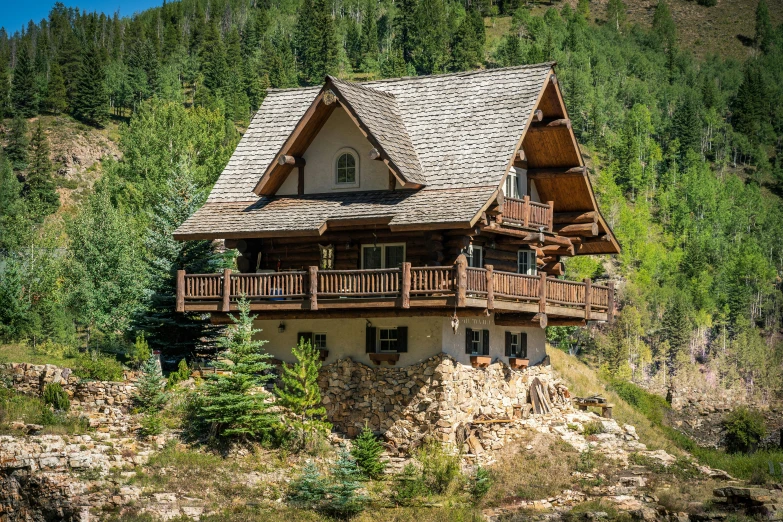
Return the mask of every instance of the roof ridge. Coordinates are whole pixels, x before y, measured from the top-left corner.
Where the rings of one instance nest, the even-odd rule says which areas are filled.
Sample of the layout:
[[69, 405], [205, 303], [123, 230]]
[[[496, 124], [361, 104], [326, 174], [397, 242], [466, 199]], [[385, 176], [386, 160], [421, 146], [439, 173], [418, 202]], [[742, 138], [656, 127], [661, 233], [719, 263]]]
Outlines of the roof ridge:
[[385, 91], [366, 86], [361, 83], [347, 80], [343, 80], [330, 75], [326, 76], [327, 81], [330, 81], [339, 85], [344, 85], [349, 87], [356, 88], [362, 90], [367, 91], [374, 94], [380, 94], [390, 98], [396, 101], [396, 96], [392, 93]]
[[[551, 61], [534, 64], [526, 64], [514, 66], [482, 69], [467, 71], [428, 75], [408, 76], [392, 78], [387, 78], [357, 82], [337, 78], [330, 75], [328, 76], [340, 82], [380, 92], [385, 92], [368, 86], [368, 84], [397, 82], [402, 80], [413, 81], [423, 80], [435, 78], [460, 77], [466, 77], [499, 72], [537, 68], [548, 67], [552, 67], [556, 65], [557, 61]], [[305, 91], [309, 89], [321, 89], [322, 85], [308, 86], [285, 88], [269, 88], [266, 92]]]

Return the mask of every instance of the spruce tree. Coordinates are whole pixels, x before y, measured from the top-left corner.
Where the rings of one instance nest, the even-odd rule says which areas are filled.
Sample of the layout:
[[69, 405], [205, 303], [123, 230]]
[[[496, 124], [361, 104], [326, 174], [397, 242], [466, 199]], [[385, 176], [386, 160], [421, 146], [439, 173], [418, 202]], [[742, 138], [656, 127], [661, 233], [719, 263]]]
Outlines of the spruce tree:
[[24, 195], [34, 221], [41, 222], [46, 216], [55, 212], [60, 206], [59, 195], [56, 190], [56, 185], [52, 176], [53, 167], [49, 154], [50, 150], [48, 140], [40, 120], [30, 142], [30, 162], [25, 180]]
[[280, 419], [269, 409], [273, 406], [266, 401], [270, 394], [259, 390], [274, 377], [268, 360], [272, 357], [262, 349], [266, 341], [254, 340], [255, 333], [261, 331], [253, 328], [254, 315], [250, 315], [249, 302], [243, 299], [238, 303], [239, 317], [231, 316], [234, 324], [227, 327], [218, 341], [222, 351], [215, 367], [222, 373], [209, 374], [203, 386], [203, 393], [197, 404], [195, 414], [196, 426], [206, 431], [210, 437], [219, 439], [236, 438], [268, 440]]
[[366, 423], [359, 436], [355, 439], [351, 449], [351, 454], [359, 467], [367, 477], [374, 479], [379, 479], [383, 475], [387, 462], [381, 459], [384, 449], [382, 445], [377, 439], [374, 434], [369, 428]]
[[156, 412], [163, 408], [168, 399], [168, 394], [163, 391], [166, 384], [166, 380], [161, 371], [160, 365], [156, 357], [150, 356], [144, 362], [141, 368], [141, 375], [136, 384], [136, 392], [133, 398], [136, 405], [145, 412]]
[[334, 24], [331, 14], [330, 4], [325, 0], [304, 0], [295, 29], [295, 39], [298, 56], [301, 64], [300, 77], [303, 84], [308, 85], [315, 85], [323, 83], [326, 75], [334, 73], [336, 69], [338, 55]]
[[683, 153], [690, 149], [699, 153], [701, 146], [701, 117], [698, 102], [693, 95], [686, 95], [685, 99], [680, 102], [675, 111], [672, 122], [674, 134], [679, 140]]
[[227, 258], [216, 251], [211, 240], [179, 242], [173, 238], [173, 232], [202, 205], [205, 199], [204, 191], [199, 190], [189, 171], [177, 168], [165, 186], [161, 199], [149, 212], [150, 224], [144, 239], [146, 255], [143, 265], [148, 276], [147, 296], [143, 309], [134, 320], [134, 328], [145, 332], [147, 340], [153, 349], [160, 350], [163, 354], [184, 357], [192, 354], [194, 349], [202, 343], [212, 344], [219, 331], [202, 314], [175, 313], [176, 279], [178, 270], [182, 269], [189, 273], [214, 273], [226, 266]]
[[338, 519], [347, 520], [358, 514], [365, 509], [368, 498], [357, 491], [362, 487], [362, 472], [355, 461], [344, 447], [340, 452], [339, 456], [332, 469], [332, 482], [327, 489], [327, 499], [322, 510], [328, 515]]
[[385, 78], [397, 78], [405, 76], [407, 72], [407, 67], [400, 48], [392, 47], [381, 62], [380, 67], [381, 75]]
[[685, 299], [681, 294], [677, 294], [671, 301], [665, 311], [663, 317], [663, 339], [668, 342], [671, 350], [671, 359], [675, 359], [677, 354], [682, 352], [688, 347], [690, 340], [690, 324]]
[[774, 31], [767, 4], [765, 0], [759, 0], [757, 6], [755, 14], [755, 36], [754, 41], [755, 45], [761, 52], [765, 54], [769, 52], [773, 43]]
[[101, 127], [108, 118], [108, 97], [104, 83], [104, 72], [98, 51], [94, 45], [90, 45], [82, 59], [76, 79], [74, 97], [71, 105], [74, 116], [84, 122], [94, 126]]
[[367, 0], [364, 12], [364, 17], [362, 21], [361, 40], [361, 53], [363, 57], [363, 67], [366, 71], [371, 64], [377, 66], [378, 42], [378, 33], [376, 4], [376, 0]]
[[768, 89], [758, 61], [752, 60], [745, 64], [742, 82], [732, 103], [732, 117], [734, 129], [747, 137], [751, 145], [757, 145], [764, 139], [763, 126], [769, 115], [767, 104]]
[[401, 50], [404, 61], [408, 63], [412, 61], [414, 52], [415, 45], [417, 21], [416, 18], [416, 8], [417, 4], [416, 0], [400, 0], [397, 9], [397, 14], [394, 21], [395, 45]]
[[67, 107], [67, 93], [64, 78], [61, 69], [57, 62], [53, 62], [50, 69], [50, 75], [47, 87], [47, 94], [44, 102], [44, 106], [46, 110], [54, 114], [59, 114], [65, 111]]
[[292, 348], [292, 353], [298, 361], [292, 365], [283, 364], [281, 377], [282, 387], [275, 386], [275, 393], [278, 399], [278, 404], [288, 409], [293, 417], [290, 421], [292, 431], [295, 435], [293, 441], [297, 448], [307, 448], [317, 435], [326, 435], [331, 428], [330, 424], [324, 420], [326, 416], [326, 410], [321, 403], [321, 395], [318, 383], [318, 374], [322, 365], [319, 352], [310, 342], [300, 338], [298, 346]]
[[18, 171], [27, 168], [29, 141], [27, 134], [27, 120], [17, 114], [12, 121], [10, 129], [7, 138], [7, 144], [5, 148], [5, 153], [14, 170]]
[[477, 38], [475, 27], [469, 14], [463, 18], [453, 36], [451, 44], [451, 62], [449, 68], [453, 71], [460, 71], [469, 70], [475, 67], [479, 64], [481, 57], [482, 47]]
[[38, 91], [36, 87], [35, 71], [32, 57], [30, 55], [30, 50], [28, 45], [24, 45], [18, 50], [16, 66], [14, 69], [11, 90], [11, 103], [15, 114], [25, 118], [30, 118], [36, 115], [38, 111]]
[[357, 25], [350, 17], [345, 21], [348, 25], [346, 30], [345, 43], [345, 47], [346, 53], [351, 65], [352, 69], [358, 71], [361, 65], [362, 59], [362, 47], [361, 34]]
[[10, 163], [4, 154], [0, 154], [0, 231], [0, 251], [7, 250], [12, 250], [20, 246], [26, 238], [26, 233], [29, 229], [26, 205], [22, 195], [23, 186], [13, 171]]
[[0, 57], [0, 119], [10, 115], [12, 110], [10, 102], [10, 95], [11, 87], [9, 70], [6, 60]]

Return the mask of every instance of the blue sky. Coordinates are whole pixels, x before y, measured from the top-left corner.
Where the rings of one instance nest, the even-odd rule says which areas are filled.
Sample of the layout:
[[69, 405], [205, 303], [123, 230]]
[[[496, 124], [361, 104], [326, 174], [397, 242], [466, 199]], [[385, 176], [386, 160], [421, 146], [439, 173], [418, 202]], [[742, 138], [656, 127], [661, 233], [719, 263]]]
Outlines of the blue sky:
[[[47, 18], [50, 10], [56, 0], [0, 0], [0, 26], [5, 28], [8, 33], [12, 34], [27, 26], [28, 21], [32, 19], [37, 23], [43, 18]], [[136, 12], [139, 12], [151, 7], [162, 5], [163, 0], [76, 0], [72, 1], [62, 0], [67, 7], [77, 7], [81, 10], [90, 12], [94, 11], [101, 12], [111, 15], [118, 10], [121, 16], [129, 16]]]

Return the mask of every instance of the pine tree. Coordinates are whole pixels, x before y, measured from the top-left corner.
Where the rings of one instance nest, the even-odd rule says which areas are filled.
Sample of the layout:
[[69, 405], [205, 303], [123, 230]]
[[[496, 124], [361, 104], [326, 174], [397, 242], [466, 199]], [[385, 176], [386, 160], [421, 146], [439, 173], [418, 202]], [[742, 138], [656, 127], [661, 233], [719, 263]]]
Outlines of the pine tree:
[[356, 493], [362, 487], [362, 473], [355, 461], [344, 447], [340, 452], [338, 459], [332, 469], [332, 483], [327, 489], [327, 500], [322, 510], [328, 515], [340, 519], [347, 520], [364, 510], [368, 500], [366, 496]]
[[17, 114], [12, 121], [5, 149], [5, 153], [14, 170], [18, 171], [26, 168], [28, 159], [28, 154], [29, 140], [27, 134], [27, 120]]
[[10, 102], [10, 96], [11, 86], [8, 65], [5, 59], [0, 56], [0, 119], [10, 115], [12, 110]]
[[46, 110], [54, 114], [59, 114], [65, 111], [67, 107], [67, 93], [64, 80], [61, 69], [57, 62], [53, 62], [51, 66], [49, 79], [47, 87], [47, 95], [44, 101], [44, 106]]
[[413, 59], [415, 45], [416, 29], [416, 10], [417, 4], [416, 0], [400, 0], [398, 5], [397, 14], [394, 20], [395, 46], [401, 50], [403, 58], [406, 63], [410, 63]]
[[662, 49], [667, 52], [676, 45], [676, 26], [669, 7], [665, 0], [660, 0], [657, 5], [654, 13], [651, 34], [655, 40], [656, 44]]
[[678, 139], [682, 148], [683, 153], [690, 150], [699, 152], [701, 147], [701, 129], [702, 131], [701, 118], [698, 102], [695, 97], [691, 95], [687, 95], [683, 101], [676, 108], [672, 122], [674, 134]]
[[361, 53], [363, 57], [364, 69], [369, 70], [371, 65], [377, 66], [378, 42], [378, 29], [377, 25], [376, 0], [367, 0], [364, 12], [364, 17], [362, 21], [361, 38]]
[[173, 232], [202, 205], [205, 199], [205, 193], [199, 190], [190, 173], [176, 167], [166, 185], [160, 201], [149, 213], [150, 224], [144, 240], [147, 254], [144, 264], [148, 277], [147, 296], [143, 310], [134, 320], [134, 328], [143, 331], [153, 349], [160, 350], [163, 354], [183, 357], [192, 354], [193, 350], [203, 342], [213, 343], [218, 331], [208, 320], [199, 314], [185, 314], [175, 312], [176, 283], [177, 270], [182, 269], [190, 273], [213, 273], [224, 267], [227, 261], [226, 257], [216, 251], [211, 241], [178, 241], [173, 238]]
[[83, 57], [76, 80], [74, 97], [71, 105], [74, 116], [88, 124], [99, 127], [103, 125], [108, 117], [108, 96], [105, 90], [104, 79], [105, 75], [98, 51], [94, 45], [90, 45]]
[[682, 295], [677, 294], [672, 300], [664, 313], [663, 320], [663, 339], [668, 342], [671, 352], [671, 359], [675, 358], [677, 354], [682, 352], [688, 347], [690, 340], [690, 326], [685, 299]]
[[30, 161], [23, 193], [28, 204], [33, 220], [39, 222], [48, 215], [54, 213], [60, 206], [59, 195], [56, 190], [56, 185], [52, 176], [53, 167], [49, 155], [50, 150], [48, 140], [40, 120], [30, 142]]
[[326, 496], [328, 483], [318, 470], [316, 466], [312, 461], [308, 461], [302, 469], [301, 475], [291, 483], [288, 489], [287, 498], [288, 502], [298, 507], [315, 511], [319, 511]]
[[345, 34], [345, 50], [352, 69], [358, 71], [361, 65], [362, 59], [362, 47], [361, 34], [357, 25], [350, 17], [346, 20], [347, 26], [348, 24]]
[[476, 67], [479, 63], [481, 58], [482, 46], [478, 41], [474, 25], [469, 14], [463, 18], [453, 36], [451, 44], [451, 55], [450, 70], [455, 71], [460, 71], [469, 70]]
[[351, 450], [351, 454], [359, 467], [367, 477], [374, 479], [379, 479], [383, 474], [387, 464], [388, 463], [380, 458], [384, 451], [383, 447], [366, 423], [359, 436], [355, 439]]
[[401, 51], [399, 48], [394, 47], [385, 55], [385, 59], [381, 61], [380, 69], [381, 71], [381, 75], [385, 78], [397, 78], [405, 76], [407, 72], [407, 67]]
[[448, 50], [449, 38], [448, 15], [445, 0], [421, 0], [416, 6], [416, 31], [414, 37], [414, 48], [412, 56], [413, 64], [419, 74], [433, 74], [443, 72], [448, 65]]
[[298, 346], [292, 348], [292, 353], [298, 361], [292, 365], [283, 364], [281, 377], [282, 387], [275, 386], [275, 393], [278, 399], [277, 403], [289, 410], [293, 417], [291, 421], [291, 429], [294, 434], [294, 444], [299, 448], [307, 448], [317, 435], [326, 435], [331, 428], [330, 424], [325, 422], [326, 410], [321, 403], [321, 395], [318, 383], [318, 374], [322, 365], [319, 352], [310, 342], [300, 338]]
[[13, 77], [10, 96], [13, 109], [15, 114], [25, 118], [30, 118], [36, 115], [38, 111], [38, 91], [36, 87], [35, 71], [33, 61], [30, 55], [30, 50], [28, 45], [24, 45], [18, 50], [16, 67], [14, 69]]
[[299, 60], [301, 64], [300, 75], [302, 83], [309, 85], [315, 85], [323, 83], [325, 76], [334, 72], [337, 66], [337, 45], [334, 26], [329, 5], [325, 0], [304, 0], [295, 29], [295, 42]]
[[14, 172], [10, 163], [4, 154], [0, 154], [0, 229], [2, 233], [0, 237], [0, 251], [7, 250], [13, 250], [22, 244], [29, 228], [26, 205], [22, 195], [23, 186]]
[[243, 299], [238, 303], [239, 317], [232, 317], [234, 324], [227, 327], [218, 342], [223, 351], [215, 367], [223, 372], [209, 375], [203, 387], [203, 394], [196, 408], [196, 426], [206, 430], [210, 437], [222, 439], [236, 437], [253, 439], [268, 440], [275, 426], [279, 421], [277, 415], [270, 412], [271, 404], [267, 403], [268, 393], [258, 390], [275, 376], [271, 373], [272, 367], [268, 361], [272, 356], [264, 352], [263, 346], [267, 342], [253, 339], [258, 330], [253, 328], [254, 316], [250, 315], [249, 302]]
[[749, 61], [744, 68], [743, 78], [732, 104], [732, 116], [734, 129], [748, 137], [751, 145], [756, 145], [764, 140], [763, 123], [768, 120], [769, 112], [766, 105], [768, 91], [764, 76], [757, 61]]
[[136, 384], [136, 394], [132, 397], [137, 406], [145, 412], [156, 412], [163, 408], [168, 399], [168, 394], [163, 391], [166, 384], [166, 380], [162, 373], [159, 362], [156, 357], [150, 356], [144, 362], [141, 369], [141, 375]]
[[585, 19], [589, 21], [590, 15], [590, 6], [589, 4], [590, 0], [578, 0], [576, 12]]
[[754, 42], [756, 46], [761, 52], [765, 54], [769, 52], [773, 42], [774, 32], [767, 4], [765, 0], [759, 0], [757, 6], [755, 14], [755, 35]]
[[620, 32], [625, 23], [626, 17], [626, 10], [627, 8], [625, 4], [622, 0], [609, 0], [607, 4], [606, 10], [607, 22], [618, 32]]

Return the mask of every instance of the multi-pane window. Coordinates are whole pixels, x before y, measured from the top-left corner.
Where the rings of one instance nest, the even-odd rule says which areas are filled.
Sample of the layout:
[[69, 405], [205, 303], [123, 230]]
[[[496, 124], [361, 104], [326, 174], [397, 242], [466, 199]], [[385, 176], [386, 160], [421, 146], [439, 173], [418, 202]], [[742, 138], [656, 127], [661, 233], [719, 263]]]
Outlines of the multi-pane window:
[[471, 346], [472, 351], [471, 353], [480, 355], [483, 354], [482, 341], [482, 330], [472, 330], [471, 333], [472, 337]]
[[405, 260], [405, 243], [401, 244], [389, 244], [367, 245], [362, 245], [362, 269], [368, 269], [391, 268], [400, 268]]
[[518, 333], [510, 333], [509, 339], [510, 349], [511, 355], [517, 355], [519, 352], [519, 344], [520, 346], [519, 337], [520, 337]]
[[520, 193], [518, 185], [518, 178], [516, 172], [512, 169], [508, 174], [505, 181], [504, 192], [505, 196], [513, 198], [520, 198]]
[[397, 352], [397, 328], [378, 328], [379, 336], [379, 342], [378, 346], [380, 352]]
[[518, 274], [537, 275], [537, 269], [535, 252], [531, 250], [518, 250]]
[[466, 254], [467, 259], [469, 267], [476, 268], [483, 268], [483, 247], [470, 244], [468, 248]]
[[318, 349], [322, 349], [322, 350], [327, 348], [327, 333], [313, 333], [313, 346]]
[[506, 347], [505, 351], [507, 357], [527, 359], [527, 334], [523, 332], [516, 333], [512, 332], [506, 332]]
[[344, 152], [337, 157], [336, 172], [336, 180], [337, 184], [350, 185], [357, 183], [357, 160], [353, 153], [349, 152]]

